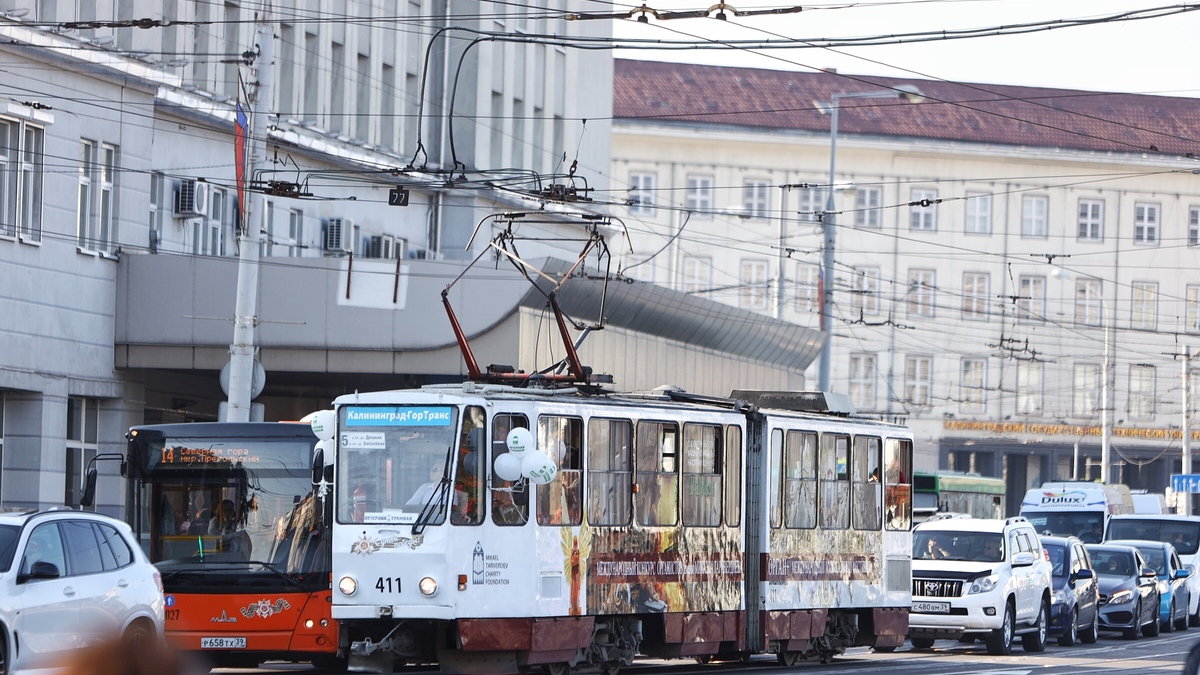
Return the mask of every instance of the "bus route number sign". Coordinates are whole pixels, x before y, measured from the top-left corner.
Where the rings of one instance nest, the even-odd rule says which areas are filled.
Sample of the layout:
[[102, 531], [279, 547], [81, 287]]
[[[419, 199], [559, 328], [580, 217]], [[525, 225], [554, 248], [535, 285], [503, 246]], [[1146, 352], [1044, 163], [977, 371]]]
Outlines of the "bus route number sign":
[[386, 434], [383, 432], [355, 432], [351, 433], [342, 433], [340, 440], [340, 446], [345, 449], [362, 450], [377, 450], [386, 448]]

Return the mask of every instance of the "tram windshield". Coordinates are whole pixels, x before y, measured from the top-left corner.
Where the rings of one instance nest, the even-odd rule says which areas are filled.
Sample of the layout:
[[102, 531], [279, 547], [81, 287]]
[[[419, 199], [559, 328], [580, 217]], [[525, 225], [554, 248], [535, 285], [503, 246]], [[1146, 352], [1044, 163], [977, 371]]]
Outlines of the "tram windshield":
[[336, 508], [338, 522], [350, 523], [411, 524], [421, 519], [422, 524], [437, 525], [444, 522], [447, 504], [460, 493], [450, 483], [450, 462], [456, 443], [457, 408], [450, 406], [346, 406], [340, 409], [337, 463]]

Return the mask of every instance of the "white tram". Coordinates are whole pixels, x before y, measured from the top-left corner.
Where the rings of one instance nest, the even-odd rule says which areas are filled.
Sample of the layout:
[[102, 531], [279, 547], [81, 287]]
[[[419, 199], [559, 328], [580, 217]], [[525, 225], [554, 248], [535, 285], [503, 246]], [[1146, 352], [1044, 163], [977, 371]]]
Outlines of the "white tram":
[[[471, 383], [342, 396], [336, 400], [336, 450], [319, 461], [334, 465], [333, 616], [340, 621], [353, 666], [387, 670], [394, 663], [438, 663], [443, 672], [614, 672], [640, 655], [718, 660], [773, 652], [786, 666], [806, 658], [830, 659], [852, 645], [891, 651], [905, 640], [911, 596], [911, 434], [908, 428], [826, 411], [820, 394], [738, 392], [730, 399], [699, 397], [669, 387], [644, 394], [589, 394], [573, 389], [534, 389]], [[522, 432], [535, 446], [522, 447]]]

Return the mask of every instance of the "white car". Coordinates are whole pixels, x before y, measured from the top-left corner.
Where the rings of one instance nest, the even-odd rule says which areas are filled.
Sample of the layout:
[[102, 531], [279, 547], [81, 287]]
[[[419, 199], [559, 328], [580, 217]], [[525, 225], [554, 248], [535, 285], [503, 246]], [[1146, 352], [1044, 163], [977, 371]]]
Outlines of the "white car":
[[1005, 655], [1010, 653], [1015, 635], [1021, 635], [1025, 651], [1039, 652], [1045, 649], [1052, 594], [1052, 566], [1043, 550], [1037, 533], [1024, 517], [1006, 519], [949, 518], [927, 521], [913, 530], [912, 604], [909, 616], [909, 639], [915, 649], [931, 648], [936, 639], [984, 639], [989, 654]]
[[64, 509], [44, 511], [0, 512], [0, 675], [53, 667], [73, 650], [118, 636], [124, 640], [137, 641], [162, 640], [164, 623], [164, 601], [160, 575], [136, 543], [129, 527], [123, 522], [97, 514]]

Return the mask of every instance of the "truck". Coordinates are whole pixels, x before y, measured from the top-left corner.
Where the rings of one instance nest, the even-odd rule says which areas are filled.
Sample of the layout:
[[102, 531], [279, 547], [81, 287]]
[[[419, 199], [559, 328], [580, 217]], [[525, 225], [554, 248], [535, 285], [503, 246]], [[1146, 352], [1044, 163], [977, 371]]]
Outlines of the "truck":
[[1026, 518], [1040, 534], [1078, 537], [1085, 543], [1101, 543], [1104, 538], [1104, 530], [1111, 516], [1134, 513], [1133, 498], [1127, 486], [1119, 484], [1106, 484], [1090, 482], [1051, 482], [1029, 490], [1022, 501], [1020, 515]]

